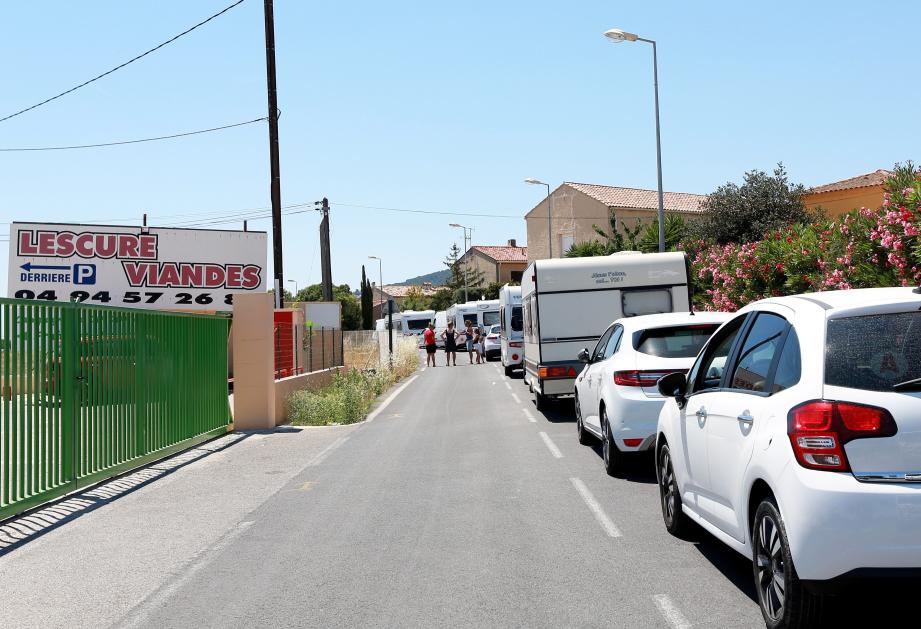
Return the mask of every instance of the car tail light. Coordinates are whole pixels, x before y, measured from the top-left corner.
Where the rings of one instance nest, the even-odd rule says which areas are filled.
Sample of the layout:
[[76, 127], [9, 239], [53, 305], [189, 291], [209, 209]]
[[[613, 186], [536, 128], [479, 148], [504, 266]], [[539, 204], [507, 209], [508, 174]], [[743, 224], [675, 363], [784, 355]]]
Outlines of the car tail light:
[[871, 406], [835, 401], [816, 400], [804, 403], [790, 410], [788, 417], [788, 433], [797, 461], [805, 468], [838, 471], [849, 471], [850, 469], [843, 447], [848, 442], [861, 438], [888, 437], [897, 434], [897, 426], [893, 417], [887, 410]]
[[487, 334], [487, 339], [489, 339], [494, 340], [498, 338], [498, 335], [492, 334], [488, 335]]
[[510, 341], [509, 346], [513, 348], [519, 348], [523, 347], [523, 343], [519, 341], [520, 342], [511, 342]]
[[512, 354], [512, 360], [517, 360], [519, 359], [519, 355], [517, 354]]
[[577, 374], [574, 368], [570, 366], [558, 366], [542, 367], [544, 366], [538, 368], [538, 374], [541, 379], [576, 377]]
[[624, 440], [624, 444], [629, 447], [635, 447], [639, 446], [642, 442], [642, 438], [629, 438]]
[[674, 371], [650, 370], [645, 370], [641, 371], [635, 370], [619, 371], [614, 373], [614, 381], [616, 385], [625, 386], [648, 387], [655, 387], [659, 379], [673, 372]]

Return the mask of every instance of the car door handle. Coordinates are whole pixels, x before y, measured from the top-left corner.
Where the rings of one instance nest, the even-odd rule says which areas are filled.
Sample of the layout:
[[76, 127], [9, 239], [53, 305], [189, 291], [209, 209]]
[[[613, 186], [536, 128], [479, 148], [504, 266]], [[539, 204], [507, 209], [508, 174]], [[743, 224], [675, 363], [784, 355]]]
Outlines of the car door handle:
[[695, 414], [698, 418], [702, 420], [706, 420], [708, 416], [708, 414], [705, 408], [701, 407]]
[[746, 410], [736, 418], [740, 421], [747, 424], [752, 424], [755, 418]]

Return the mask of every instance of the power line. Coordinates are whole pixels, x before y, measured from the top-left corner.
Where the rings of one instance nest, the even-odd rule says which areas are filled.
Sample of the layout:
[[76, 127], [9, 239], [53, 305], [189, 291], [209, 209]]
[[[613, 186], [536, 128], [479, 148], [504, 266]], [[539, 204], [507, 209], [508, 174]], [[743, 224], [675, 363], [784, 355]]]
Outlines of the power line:
[[155, 137], [122, 141], [92, 144], [63, 146], [43, 147], [30, 147], [0, 148], [0, 152], [19, 152], [52, 151], [108, 147], [141, 143], [165, 140], [219, 131], [252, 124], [258, 122], [267, 120], [267, 117], [261, 117], [252, 120], [211, 128], [187, 132]]
[[363, 205], [358, 204], [340, 203], [331, 202], [331, 205], [337, 206], [395, 212], [457, 216], [485, 217], [486, 218], [522, 218], [518, 215], [496, 214], [446, 210], [418, 210], [398, 208], [393, 208]]
[[243, 2], [245, 0], [237, 0], [237, 1], [175, 36], [121, 64], [80, 84], [38, 103], [8, 115], [0, 119], [0, 123], [37, 108], [75, 91], [121, 69], [130, 64], [135, 62], [169, 44], [209, 22], [225, 13]]

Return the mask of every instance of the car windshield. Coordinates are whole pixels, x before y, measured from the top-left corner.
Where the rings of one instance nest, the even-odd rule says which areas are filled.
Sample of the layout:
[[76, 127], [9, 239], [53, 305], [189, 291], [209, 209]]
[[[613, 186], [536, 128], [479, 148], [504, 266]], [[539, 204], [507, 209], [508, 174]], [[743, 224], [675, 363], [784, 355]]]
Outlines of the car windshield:
[[691, 358], [695, 357], [714, 331], [718, 328], [720, 324], [695, 324], [689, 325], [650, 329], [642, 331], [635, 342], [634, 349], [639, 352], [653, 356], [664, 358]]
[[835, 319], [830, 320], [827, 325], [825, 364], [825, 383], [829, 385], [876, 391], [891, 391], [894, 385], [916, 379], [921, 377], [921, 312], [893, 313]]

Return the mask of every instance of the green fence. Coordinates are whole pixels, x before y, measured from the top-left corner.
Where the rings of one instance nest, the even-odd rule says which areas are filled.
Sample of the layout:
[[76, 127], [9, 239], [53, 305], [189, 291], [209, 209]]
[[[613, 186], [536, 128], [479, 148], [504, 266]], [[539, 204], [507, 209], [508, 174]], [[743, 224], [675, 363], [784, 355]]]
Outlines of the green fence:
[[112, 308], [64, 303], [0, 299], [0, 505], [0, 520], [48, 500], [226, 432], [231, 421], [227, 390], [227, 345], [229, 321], [223, 317]]

